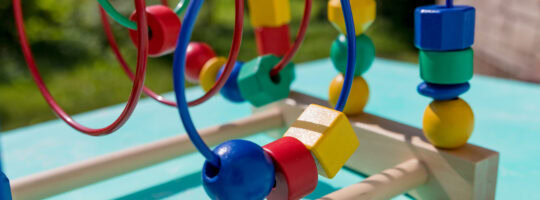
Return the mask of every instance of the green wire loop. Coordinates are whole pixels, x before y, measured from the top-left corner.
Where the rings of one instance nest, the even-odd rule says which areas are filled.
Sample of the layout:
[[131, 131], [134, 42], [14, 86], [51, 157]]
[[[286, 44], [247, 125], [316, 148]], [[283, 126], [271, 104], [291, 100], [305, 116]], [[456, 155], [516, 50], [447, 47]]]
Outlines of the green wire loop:
[[[137, 28], [136, 22], [132, 21], [128, 18], [124, 16], [115, 9], [109, 1], [110, 0], [97, 0], [98, 2], [103, 8], [113, 19], [115, 21], [127, 28], [136, 30]], [[189, 3], [189, 0], [180, 0], [180, 1], [174, 10], [175, 13], [179, 16], [183, 13]]]

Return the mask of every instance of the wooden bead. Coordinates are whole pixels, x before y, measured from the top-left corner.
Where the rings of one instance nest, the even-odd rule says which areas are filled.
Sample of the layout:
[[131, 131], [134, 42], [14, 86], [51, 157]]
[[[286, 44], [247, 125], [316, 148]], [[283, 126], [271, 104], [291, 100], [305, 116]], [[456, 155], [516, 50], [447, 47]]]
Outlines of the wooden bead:
[[347, 117], [341, 112], [332, 109], [317, 105], [311, 104], [304, 111], [285, 133], [284, 136], [294, 137], [302, 142], [311, 152], [315, 156], [319, 174], [329, 178], [333, 178], [359, 146], [359, 141]]
[[196, 83], [198, 82], [200, 73], [205, 63], [210, 59], [216, 57], [214, 52], [211, 47], [204, 43], [198, 42], [190, 42], [187, 48], [186, 57], [186, 63], [185, 74], [186, 78], [189, 82]]
[[[352, 11], [355, 28], [356, 35], [359, 35], [365, 32], [375, 19], [376, 15], [376, 4], [375, 0], [350, 0], [351, 10]], [[339, 31], [343, 34], [346, 34], [346, 30], [345, 23], [342, 11], [340, 0], [328, 0], [328, 19], [334, 26]]]
[[436, 100], [449, 100], [457, 98], [460, 95], [468, 91], [470, 87], [470, 83], [455, 84], [445, 85], [423, 82], [417, 87], [417, 91], [422, 95], [428, 97], [430, 97]]
[[285, 24], [289, 23], [291, 19], [290, 10], [290, 4], [289, 0], [248, 0], [249, 13], [253, 27], [278, 27]]
[[[238, 76], [244, 63], [242, 62], [237, 61], [235, 64], [233, 69], [230, 75], [225, 84], [220, 91], [221, 95], [231, 102], [239, 103], [245, 101], [241, 94], [239, 89], [237, 79], [238, 81]], [[221, 68], [221, 69], [218, 74], [220, 77], [223, 72], [224, 68]], [[217, 76], [216, 79], [218, 78]]]
[[291, 137], [283, 137], [262, 147], [272, 157], [276, 171], [276, 183], [274, 188], [267, 198], [269, 200], [282, 200], [287, 199], [292, 200], [299, 199], [311, 193], [316, 188], [318, 181], [317, 167], [314, 159], [309, 150], [298, 139]]
[[[356, 59], [354, 76], [360, 76], [366, 72], [371, 66], [375, 58], [375, 48], [373, 42], [366, 34], [362, 34], [356, 37]], [[333, 43], [331, 47], [331, 51], [330, 56], [332, 62], [335, 68], [340, 72], [344, 74], [346, 73], [347, 63], [347, 39], [345, 35], [340, 35]]]
[[220, 157], [220, 166], [216, 167], [205, 161], [202, 172], [203, 184], [205, 190], [212, 199], [234, 200], [241, 199], [264, 199], [270, 192], [275, 182], [274, 166], [271, 157], [258, 145], [252, 142], [244, 140], [231, 140], [218, 145], [213, 151]]
[[270, 72], [273, 68], [281, 59], [273, 55], [267, 55], [265, 56], [261, 56], [246, 63], [245, 63], [240, 72], [238, 79], [238, 84], [242, 97], [253, 105], [259, 107], [288, 97], [290, 91], [290, 87], [295, 77], [294, 68], [294, 64], [291, 62], [284, 67], [276, 76], [271, 77]]
[[[343, 112], [348, 115], [352, 115], [362, 113], [364, 108], [368, 101], [369, 97], [369, 88], [367, 82], [360, 76], [354, 78], [348, 98], [345, 106]], [[344, 80], [343, 74], [339, 74], [334, 78], [330, 84], [329, 89], [329, 104], [334, 107], [336, 104], [340, 96]]]
[[420, 69], [420, 77], [426, 82], [438, 84], [459, 84], [468, 82], [473, 76], [473, 50], [470, 48], [458, 51], [447, 51], [443, 52], [439, 51], [427, 51], [421, 50], [419, 55]]
[[[149, 46], [148, 52], [149, 56], [155, 57], [164, 55], [172, 52], [175, 50], [177, 38], [180, 31], [181, 25], [180, 19], [178, 17], [171, 9], [165, 6], [161, 5], [153, 5], [146, 8], [147, 19], [148, 23], [148, 28], [150, 32], [148, 44]], [[133, 43], [136, 45], [138, 44], [137, 31], [129, 28], [129, 35]], [[137, 12], [133, 12], [130, 17], [130, 20], [136, 20], [137, 16]]]
[[0, 199], [5, 200], [11, 200], [12, 198], [11, 191], [10, 182], [7, 176], [0, 170]]
[[451, 7], [447, 7], [443, 5], [431, 5], [419, 7], [415, 10], [415, 44], [419, 49], [434, 51], [446, 51], [466, 49], [472, 46], [474, 42], [475, 22], [475, 8], [470, 6], [462, 5], [458, 5]]
[[209, 59], [203, 66], [200, 73], [199, 79], [199, 83], [204, 91], [207, 92], [210, 90], [215, 83], [219, 72], [222, 67], [227, 61], [227, 59], [223, 57], [215, 57], [210, 59]]
[[259, 55], [272, 54], [278, 56], [284, 56], [287, 52], [291, 46], [290, 39], [289, 25], [286, 24], [278, 27], [261, 27], [255, 28], [255, 33], [257, 48]]
[[474, 128], [474, 115], [472, 110], [466, 102], [459, 98], [458, 99], [452, 100], [440, 101], [436, 100], [430, 103], [430, 105], [425, 109], [423, 120], [423, 131], [427, 139], [435, 146], [441, 148], [457, 148], [466, 144]]

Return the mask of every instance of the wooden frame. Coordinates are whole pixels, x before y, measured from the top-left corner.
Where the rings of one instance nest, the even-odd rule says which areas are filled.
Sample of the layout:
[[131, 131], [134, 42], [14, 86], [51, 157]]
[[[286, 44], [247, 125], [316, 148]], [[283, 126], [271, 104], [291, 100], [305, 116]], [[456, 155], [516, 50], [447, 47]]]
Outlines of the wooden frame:
[[[348, 117], [360, 141], [360, 146], [345, 166], [351, 169], [372, 176], [359, 183], [330, 194], [321, 199], [327, 200], [334, 199], [385, 199], [406, 192], [418, 199], [494, 199], [497, 176], [499, 153], [470, 144], [455, 150], [447, 150], [437, 149], [428, 143], [419, 129], [366, 113]], [[196, 151], [185, 134], [139, 146], [21, 178], [12, 181], [11, 186], [14, 199], [41, 199], [94, 183], [184, 155]], [[289, 126], [310, 103], [326, 105], [326, 101], [293, 91], [288, 99], [254, 110], [255, 114], [243, 119], [222, 125], [201, 130], [202, 136], [211, 146], [230, 139], [243, 137], [260, 132], [269, 131], [271, 135], [280, 137]]]
[[[452, 150], [437, 149], [427, 141], [420, 129], [373, 115], [368, 113], [348, 117], [360, 141], [360, 146], [345, 166], [349, 168], [364, 174], [371, 175], [411, 159], [418, 159], [427, 169], [429, 176], [426, 183], [407, 192], [417, 199], [433, 200], [454, 199], [462, 200], [471, 199], [494, 199], [496, 186], [499, 156], [497, 152], [471, 144], [467, 144], [460, 148]], [[292, 92], [289, 98], [279, 103], [255, 110], [255, 112], [278, 107], [284, 114], [286, 127], [290, 126], [309, 104], [316, 104], [328, 106], [326, 101], [297, 92]], [[274, 137], [283, 133], [272, 133]]]

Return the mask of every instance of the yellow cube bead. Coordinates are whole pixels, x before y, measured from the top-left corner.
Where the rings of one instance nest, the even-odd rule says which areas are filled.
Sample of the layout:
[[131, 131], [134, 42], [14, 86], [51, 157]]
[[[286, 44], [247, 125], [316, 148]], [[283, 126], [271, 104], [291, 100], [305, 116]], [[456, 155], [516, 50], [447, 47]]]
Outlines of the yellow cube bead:
[[437, 100], [431, 102], [424, 112], [423, 123], [423, 131], [427, 139], [435, 146], [441, 148], [457, 148], [467, 143], [467, 141], [471, 135], [474, 128], [474, 115], [472, 110], [466, 102], [459, 98], [458, 99], [441, 101]]
[[311, 152], [314, 156], [316, 160], [319, 174], [329, 178], [333, 178], [359, 146], [359, 141], [347, 117], [343, 113], [327, 107], [311, 104], [305, 110], [291, 126], [283, 136], [293, 137], [301, 141]]
[[[350, 92], [348, 97], [347, 102], [342, 112], [349, 115], [359, 114], [363, 112], [363, 110], [367, 103], [369, 98], [369, 88], [367, 82], [360, 76], [356, 76], [358, 77], [354, 77]], [[329, 103], [331, 106], [335, 106], [340, 96], [344, 80], [343, 74], [338, 74], [332, 81], [329, 87]]]
[[215, 83], [217, 78], [217, 75], [224, 64], [226, 63], [227, 59], [223, 57], [216, 57], [209, 59], [203, 66], [200, 73], [199, 82], [202, 88], [205, 92], [208, 92], [212, 87]]
[[[350, 0], [351, 9], [353, 16], [355, 28], [356, 35], [359, 35], [365, 32], [375, 19], [376, 15], [376, 4], [375, 0]], [[340, 0], [329, 0], [328, 5], [328, 19], [341, 33], [346, 34], [346, 30], [345, 23], [342, 11]]]
[[290, 4], [289, 0], [248, 0], [249, 5], [249, 9], [252, 25], [255, 27], [278, 27], [289, 23], [291, 19], [290, 10]]

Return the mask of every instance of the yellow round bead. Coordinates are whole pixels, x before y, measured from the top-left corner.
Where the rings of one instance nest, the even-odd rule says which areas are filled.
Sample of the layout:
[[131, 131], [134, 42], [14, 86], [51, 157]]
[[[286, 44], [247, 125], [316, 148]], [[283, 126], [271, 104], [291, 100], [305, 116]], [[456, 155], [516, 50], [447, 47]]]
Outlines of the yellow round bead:
[[199, 78], [199, 82], [202, 88], [205, 92], [208, 92], [212, 87], [215, 83], [217, 78], [217, 75], [222, 66], [226, 63], [227, 59], [223, 57], [216, 57], [209, 59], [204, 65], [201, 70], [200, 76]]
[[427, 139], [435, 146], [441, 148], [456, 148], [466, 144], [474, 128], [474, 115], [472, 109], [466, 102], [459, 98], [458, 99], [441, 101], [436, 100], [431, 102], [424, 112], [423, 123], [423, 131]]
[[[362, 113], [365, 106], [369, 98], [369, 88], [367, 82], [360, 76], [356, 76], [353, 80], [350, 93], [346, 104], [344, 108], [343, 113], [350, 115]], [[329, 101], [330, 105], [335, 106], [339, 98], [344, 80], [343, 74], [340, 74], [334, 78], [331, 83], [329, 89]]]

